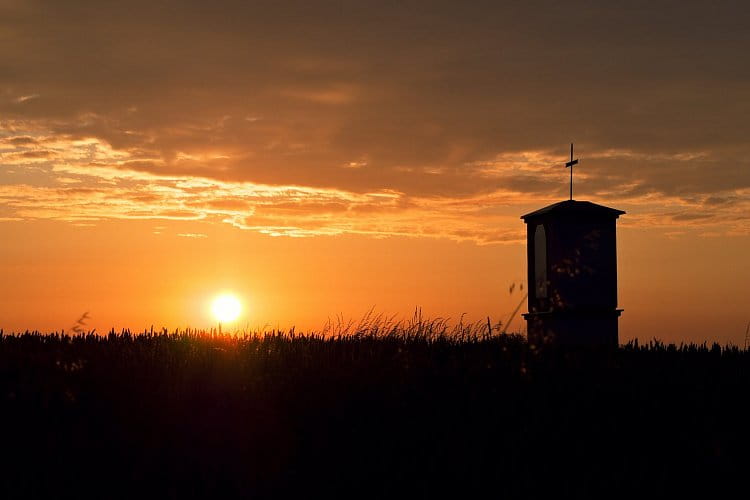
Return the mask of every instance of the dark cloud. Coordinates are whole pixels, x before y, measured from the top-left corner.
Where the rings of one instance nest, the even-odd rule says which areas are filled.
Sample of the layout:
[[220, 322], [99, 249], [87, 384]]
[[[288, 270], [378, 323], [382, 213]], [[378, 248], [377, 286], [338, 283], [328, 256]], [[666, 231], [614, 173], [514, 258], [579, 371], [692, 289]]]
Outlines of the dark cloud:
[[15, 146], [27, 146], [39, 144], [36, 139], [29, 136], [18, 136], [16, 137], [11, 137], [7, 138], [6, 143]]

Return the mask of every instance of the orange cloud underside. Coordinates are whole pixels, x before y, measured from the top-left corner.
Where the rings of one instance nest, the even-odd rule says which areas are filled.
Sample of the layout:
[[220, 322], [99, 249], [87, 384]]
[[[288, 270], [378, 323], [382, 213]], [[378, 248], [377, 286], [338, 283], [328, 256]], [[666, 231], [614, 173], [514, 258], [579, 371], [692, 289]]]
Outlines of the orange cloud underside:
[[[557, 189], [532, 191], [512, 187], [517, 182], [536, 177], [550, 183], [561, 175], [550, 168], [558, 158], [548, 153], [522, 152], [498, 156], [493, 160], [466, 166], [466, 174], [475, 184], [474, 192], [457, 195], [416, 195], [388, 189], [366, 192], [324, 187], [261, 184], [244, 181], [221, 180], [204, 176], [163, 174], [134, 169], [134, 151], [118, 151], [97, 139], [22, 135], [7, 135], [0, 144], [4, 183], [0, 188], [0, 204], [4, 218], [12, 220], [54, 219], [75, 222], [90, 222], [109, 219], [178, 219], [230, 224], [236, 227], [276, 236], [301, 236], [360, 234], [382, 237], [394, 235], [436, 237], [485, 243], [522, 241], [522, 228], [514, 223], [521, 209], [554, 201]], [[750, 223], [744, 215], [750, 206], [750, 189], [726, 190], [708, 195], [678, 196], [644, 192], [638, 184], [609, 186], [585, 171], [577, 177], [579, 188], [602, 185], [592, 197], [628, 209], [630, 214], [623, 224], [649, 227], [679, 224], [709, 234], [747, 234]], [[626, 152], [606, 151], [590, 155], [590, 163], [604, 162], [633, 156]], [[509, 187], [482, 192], [481, 183], [497, 179], [504, 181]], [[176, 171], [187, 155], [179, 155], [171, 164]], [[674, 161], [695, 162], [696, 158], [670, 158]], [[632, 161], [647, 162], [661, 159], [642, 157]], [[224, 157], [213, 154], [212, 161], [219, 161]], [[148, 159], [152, 163], [164, 163], [163, 159]], [[439, 169], [427, 175], [442, 176]]]

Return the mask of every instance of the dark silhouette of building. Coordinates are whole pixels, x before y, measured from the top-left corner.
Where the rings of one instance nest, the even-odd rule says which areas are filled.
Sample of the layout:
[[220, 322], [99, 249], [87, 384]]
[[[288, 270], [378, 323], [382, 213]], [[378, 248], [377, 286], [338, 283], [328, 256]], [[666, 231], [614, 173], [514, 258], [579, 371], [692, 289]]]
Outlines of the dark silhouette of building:
[[585, 201], [576, 201], [571, 199], [548, 206], [521, 217], [527, 225], [528, 299], [529, 312], [523, 315], [527, 322], [529, 343], [538, 345], [551, 343], [560, 344], [608, 345], [616, 346], [618, 342], [618, 319], [622, 311], [617, 305], [616, 219], [626, 212]]

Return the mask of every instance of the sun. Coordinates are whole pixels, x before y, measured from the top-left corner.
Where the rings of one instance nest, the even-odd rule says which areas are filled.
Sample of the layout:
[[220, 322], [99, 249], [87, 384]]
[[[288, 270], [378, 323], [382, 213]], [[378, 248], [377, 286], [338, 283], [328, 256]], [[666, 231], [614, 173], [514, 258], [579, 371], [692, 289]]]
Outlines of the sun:
[[238, 318], [241, 312], [242, 308], [240, 301], [234, 295], [228, 294], [224, 294], [215, 298], [212, 304], [212, 312], [217, 320], [222, 323], [232, 322]]

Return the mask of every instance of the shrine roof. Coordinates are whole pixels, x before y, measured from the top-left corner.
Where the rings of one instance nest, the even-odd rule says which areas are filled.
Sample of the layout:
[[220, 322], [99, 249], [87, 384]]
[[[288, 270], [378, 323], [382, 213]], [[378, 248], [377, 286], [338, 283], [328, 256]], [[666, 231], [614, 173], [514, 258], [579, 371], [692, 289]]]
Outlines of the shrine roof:
[[626, 213], [625, 211], [615, 209], [587, 201], [566, 200], [561, 202], [555, 203], [532, 212], [520, 217], [525, 220], [542, 216], [575, 214], [584, 215], [609, 216], [615, 218]]

